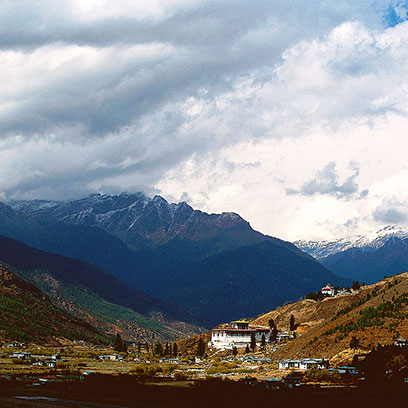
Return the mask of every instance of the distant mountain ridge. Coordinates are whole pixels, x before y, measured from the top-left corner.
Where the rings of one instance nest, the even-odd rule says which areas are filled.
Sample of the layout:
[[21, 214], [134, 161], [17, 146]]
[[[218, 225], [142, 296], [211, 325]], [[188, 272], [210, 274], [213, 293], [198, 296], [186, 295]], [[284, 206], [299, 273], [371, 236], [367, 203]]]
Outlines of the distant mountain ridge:
[[329, 282], [340, 285], [347, 285], [352, 283], [335, 275], [291, 243], [254, 231], [248, 222], [235, 213], [209, 214], [193, 209], [186, 203], [171, 204], [159, 195], [151, 198], [142, 193], [118, 195], [94, 195], [77, 200], [63, 201], [16, 201], [0, 207], [0, 233], [22, 241], [29, 245], [48, 252], [53, 252], [92, 263], [109, 272], [127, 285], [138, 289], [154, 297], [188, 310], [194, 314], [209, 327], [231, 318], [257, 315], [283, 302], [297, 299]]
[[44, 215], [67, 224], [75, 225], [96, 226], [118, 237], [134, 249], [142, 249], [161, 245], [176, 237], [197, 240], [203, 239], [196, 227], [201, 222], [205, 222], [207, 227], [206, 237], [216, 234], [219, 230], [247, 223], [235, 213], [207, 214], [193, 209], [185, 201], [177, 204], [169, 203], [161, 196], [147, 197], [144, 193], [128, 194], [123, 193], [119, 195], [108, 195], [94, 194], [83, 199], [59, 202], [55, 201], [15, 201], [10, 203], [11, 207], [20, 213], [34, 215]]
[[371, 233], [350, 238], [342, 238], [332, 241], [298, 241], [294, 243], [301, 249], [316, 257], [321, 264], [336, 274], [350, 279], [368, 283], [375, 283], [384, 277], [399, 274], [408, 271], [408, 228], [397, 226], [385, 226]]
[[408, 238], [408, 227], [404, 227], [391, 225], [387, 225], [366, 235], [359, 235], [352, 237], [346, 237], [335, 240], [324, 240], [320, 241], [306, 240], [300, 240], [293, 242], [299, 249], [306, 252], [317, 259], [321, 259], [330, 255], [353, 248], [359, 248], [365, 251], [369, 251], [377, 249], [384, 245], [391, 237], [402, 239]]
[[234, 232], [220, 245], [220, 249], [233, 249], [244, 245], [257, 243], [266, 240], [271, 240], [280, 245], [288, 247], [302, 255], [294, 245], [276, 238], [264, 235], [252, 229], [249, 224], [236, 213], [226, 212], [219, 214], [210, 214], [194, 209], [185, 202], [176, 203], [169, 203], [162, 197], [157, 195], [152, 198], [147, 197], [143, 192], [133, 194], [105, 195], [95, 194], [79, 200], [57, 201], [36, 200], [30, 201], [13, 201], [9, 203], [11, 208], [22, 215], [38, 217], [43, 216], [68, 225], [92, 227], [97, 227], [119, 238], [134, 250], [152, 249], [167, 244], [170, 240], [208, 241], [215, 238], [226, 231]]

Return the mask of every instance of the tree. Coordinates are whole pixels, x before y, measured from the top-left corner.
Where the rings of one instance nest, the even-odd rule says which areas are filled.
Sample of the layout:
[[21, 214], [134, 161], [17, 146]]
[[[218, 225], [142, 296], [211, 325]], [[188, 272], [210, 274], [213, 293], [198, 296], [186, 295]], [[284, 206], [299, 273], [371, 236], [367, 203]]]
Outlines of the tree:
[[178, 348], [177, 343], [174, 343], [173, 346], [173, 351], [172, 349], [173, 353], [173, 356], [176, 357], [178, 356]]
[[354, 355], [351, 363], [352, 366], [358, 366], [359, 362], [359, 359], [357, 355]]
[[274, 328], [276, 328], [276, 325], [273, 319], [271, 319], [273, 318], [269, 319], [268, 324], [271, 330]]
[[122, 352], [123, 350], [123, 343], [121, 337], [119, 333], [118, 332], [115, 339], [114, 350], [118, 352]]
[[250, 347], [253, 353], [255, 351], [256, 347], [256, 342], [255, 335], [252, 331], [251, 336]]
[[245, 350], [245, 354], [251, 353], [250, 352], [250, 350], [248, 345], [247, 343]]
[[261, 348], [264, 349], [265, 349], [266, 345], [266, 341], [265, 334], [262, 334], [261, 341]]
[[169, 343], [166, 343], [164, 353], [165, 356], [170, 356], [170, 348]]
[[238, 350], [236, 346], [235, 345], [232, 349], [232, 353], [234, 357], [236, 357], [238, 353]]
[[359, 290], [361, 286], [359, 282], [357, 281], [353, 281], [352, 288], [353, 289], [355, 290]]
[[197, 353], [196, 355], [200, 357], [204, 356], [205, 352], [205, 345], [202, 339], [200, 337], [197, 347]]
[[289, 327], [290, 331], [294, 331], [296, 328], [294, 315], [292, 314], [290, 317], [290, 325]]
[[273, 319], [270, 319], [268, 323], [269, 323], [270, 331], [269, 342], [273, 342], [276, 341], [277, 335], [278, 330], [277, 329], [276, 325]]
[[163, 354], [163, 345], [162, 347], [161, 343], [157, 342], [155, 345], [154, 352], [155, 355], [162, 356]]
[[350, 341], [349, 347], [353, 349], [355, 349], [359, 347], [360, 345], [359, 339], [356, 338], [356, 336], [352, 336], [352, 339]]
[[147, 354], [149, 351], [149, 346], [147, 342], [145, 344], [145, 348]]

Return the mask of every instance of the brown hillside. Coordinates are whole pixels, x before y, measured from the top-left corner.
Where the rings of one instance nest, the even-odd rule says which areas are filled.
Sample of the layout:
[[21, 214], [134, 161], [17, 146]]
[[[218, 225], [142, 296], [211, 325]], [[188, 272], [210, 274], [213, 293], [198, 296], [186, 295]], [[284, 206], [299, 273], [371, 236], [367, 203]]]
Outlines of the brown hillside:
[[[373, 285], [362, 287], [358, 293], [326, 299], [322, 301], [304, 300], [280, 307], [255, 319], [252, 324], [267, 325], [269, 319], [273, 318], [279, 329], [288, 329], [291, 314], [298, 325], [297, 331], [298, 337], [293, 341], [282, 347], [273, 354], [274, 358], [283, 358], [318, 357], [331, 358], [339, 353], [350, 356], [354, 356], [354, 350], [350, 350], [350, 341], [354, 335], [359, 341], [359, 354], [364, 354], [364, 350], [369, 350], [378, 344], [391, 344], [394, 338], [401, 337], [408, 338], [408, 272], [392, 278], [388, 278]], [[338, 361], [343, 360], [338, 355]]]

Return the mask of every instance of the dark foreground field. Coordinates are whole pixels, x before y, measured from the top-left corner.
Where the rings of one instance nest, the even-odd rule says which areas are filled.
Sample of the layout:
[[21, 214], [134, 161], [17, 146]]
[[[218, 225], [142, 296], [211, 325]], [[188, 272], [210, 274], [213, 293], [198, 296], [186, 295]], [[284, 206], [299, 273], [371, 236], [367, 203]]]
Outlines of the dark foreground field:
[[255, 387], [242, 385], [236, 383], [214, 382], [191, 386], [181, 386], [160, 384], [141, 384], [129, 379], [106, 377], [100, 377], [90, 380], [76, 383], [52, 384], [34, 387], [28, 387], [21, 384], [10, 382], [0, 384], [0, 407], [5, 408], [30, 407], [28, 408], [57, 407], [105, 408], [124, 407], [153, 408], [191, 407], [195, 408], [204, 407], [257, 407], [296, 408], [311, 407], [350, 408], [359, 407], [376, 408], [389, 407], [406, 408], [408, 404], [408, 387], [399, 386], [390, 388], [380, 384], [374, 387], [346, 388], [324, 388], [305, 386], [290, 390], [286, 389], [269, 391]]

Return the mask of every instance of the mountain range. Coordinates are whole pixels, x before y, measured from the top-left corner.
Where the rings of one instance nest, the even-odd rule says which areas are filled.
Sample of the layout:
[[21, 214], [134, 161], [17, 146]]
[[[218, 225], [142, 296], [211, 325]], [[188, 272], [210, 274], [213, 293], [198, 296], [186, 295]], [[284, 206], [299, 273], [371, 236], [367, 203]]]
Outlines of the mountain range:
[[160, 196], [150, 198], [142, 193], [136, 194], [104, 195], [97, 194], [79, 200], [63, 201], [17, 201], [0, 206], [0, 234], [20, 241], [32, 247], [90, 263], [112, 275], [126, 286], [139, 290], [161, 301], [192, 313], [198, 322], [210, 327], [229, 319], [255, 315], [285, 302], [296, 299], [328, 282], [340, 285], [348, 285], [352, 282], [336, 276], [294, 245], [274, 237], [267, 236], [253, 230], [248, 223], [235, 213], [209, 214], [193, 209], [186, 203], [170, 204]]
[[316, 258], [327, 268], [338, 275], [362, 282], [371, 283], [376, 282], [386, 276], [394, 275], [408, 271], [408, 228], [393, 226], [385, 226], [369, 234], [348, 238], [341, 238], [337, 240], [329, 241], [300, 241], [294, 242], [298, 247]]
[[300, 240], [293, 242], [297, 247], [317, 259], [322, 259], [331, 255], [354, 248], [359, 248], [365, 251], [373, 251], [381, 247], [391, 238], [395, 238], [404, 239], [408, 238], [408, 227], [404, 227], [392, 225], [388, 225], [380, 228], [365, 235], [359, 235], [351, 237], [345, 237], [334, 240], [323, 240], [319, 241], [307, 240]]

